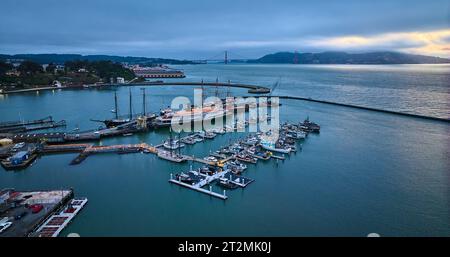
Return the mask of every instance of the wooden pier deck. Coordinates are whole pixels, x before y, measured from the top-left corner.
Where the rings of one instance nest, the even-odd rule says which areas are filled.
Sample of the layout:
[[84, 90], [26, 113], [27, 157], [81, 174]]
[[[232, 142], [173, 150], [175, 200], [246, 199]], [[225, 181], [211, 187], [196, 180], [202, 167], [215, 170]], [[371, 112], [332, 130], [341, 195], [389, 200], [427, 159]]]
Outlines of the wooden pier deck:
[[57, 237], [61, 232], [84, 207], [87, 204], [88, 200], [87, 198], [79, 198], [81, 199], [76, 198], [71, 200], [67, 207], [65, 208], [57, 214], [51, 216], [37, 229], [36, 234], [37, 237]]

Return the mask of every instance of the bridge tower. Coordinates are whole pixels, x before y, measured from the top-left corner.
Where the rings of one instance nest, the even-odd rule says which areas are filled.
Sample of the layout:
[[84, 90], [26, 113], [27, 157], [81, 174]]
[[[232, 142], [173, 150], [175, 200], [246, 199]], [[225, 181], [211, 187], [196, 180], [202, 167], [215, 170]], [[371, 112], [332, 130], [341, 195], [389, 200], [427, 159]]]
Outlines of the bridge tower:
[[225, 51], [224, 60], [224, 64], [228, 64], [228, 51]]

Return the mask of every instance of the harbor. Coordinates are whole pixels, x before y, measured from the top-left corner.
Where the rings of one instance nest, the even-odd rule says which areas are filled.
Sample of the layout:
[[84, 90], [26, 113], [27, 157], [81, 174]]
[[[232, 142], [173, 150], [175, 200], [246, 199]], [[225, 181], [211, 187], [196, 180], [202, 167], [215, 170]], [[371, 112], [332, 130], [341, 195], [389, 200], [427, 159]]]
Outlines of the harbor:
[[[304, 121], [296, 124], [284, 123], [281, 127], [277, 140], [268, 145], [262, 138], [271, 135], [271, 131], [264, 133], [250, 134], [243, 139], [222, 148], [204, 157], [196, 157], [182, 154], [182, 149], [187, 145], [193, 145], [214, 139], [227, 133], [232, 133], [240, 128], [238, 122], [232, 128], [222, 127], [209, 131], [193, 132], [181, 138], [180, 133], [174, 137], [171, 129], [167, 140], [157, 145], [153, 146], [146, 143], [114, 145], [95, 145], [87, 143], [49, 144], [45, 141], [34, 143], [20, 142], [9, 148], [11, 155], [6, 154], [1, 163], [5, 169], [23, 169], [30, 165], [39, 156], [66, 153], [79, 153], [69, 164], [78, 166], [90, 156], [101, 154], [129, 154], [138, 153], [155, 154], [158, 158], [175, 163], [188, 162], [195, 162], [204, 165], [196, 171], [192, 170], [185, 173], [170, 174], [169, 182], [224, 200], [228, 199], [225, 188], [222, 193], [217, 193], [212, 190], [212, 184], [215, 183], [230, 190], [239, 187], [243, 188], [255, 180], [241, 176], [247, 166], [242, 163], [257, 164], [258, 160], [267, 162], [273, 155], [276, 160], [285, 159], [284, 154], [296, 153], [298, 146], [295, 141], [306, 139], [307, 133], [316, 133], [320, 132], [320, 126], [312, 122], [308, 118]], [[135, 120], [131, 119], [126, 123], [102, 130], [98, 135], [115, 135], [114, 131], [122, 127], [128, 128], [131, 124], [139, 124], [139, 118]], [[281, 157], [273, 154], [274, 153], [282, 153]], [[243, 128], [249, 124], [243, 122]], [[54, 231], [50, 228], [43, 231]], [[209, 185], [209, 190], [203, 188]], [[167, 115], [166, 112], [160, 115]]]
[[[192, 256], [239, 255], [277, 255], [282, 250], [299, 251], [301, 238], [423, 237], [450, 237], [450, 1], [298, 1], [127, 1], [9, 1], [2, 2], [0, 56], [0, 240], [21, 242], [11, 237], [27, 237], [27, 249], [55, 253], [55, 245], [44, 247], [45, 241], [69, 241], [59, 253], [88, 251], [68, 238], [149, 238], [143, 246], [145, 252]], [[96, 244], [94, 248], [133, 251], [135, 247]], [[22, 251], [8, 242], [1, 246]]]
[[[181, 235], [247, 235], [268, 233], [278, 235], [308, 235], [327, 230], [336, 218], [328, 210], [332, 208], [342, 214], [342, 224], [350, 226], [355, 221], [362, 222], [358, 211], [374, 204], [375, 199], [382, 199], [394, 217], [398, 209], [408, 213], [420, 231], [428, 231], [414, 212], [413, 207], [438, 216], [425, 225], [438, 229], [443, 223], [438, 210], [416, 197], [407, 198], [401, 197], [413, 193], [398, 185], [405, 176], [419, 185], [431, 183], [427, 174], [440, 174], [442, 159], [429, 145], [438, 146], [445, 142], [445, 123], [315, 102], [281, 98], [281, 123], [297, 124], [307, 117], [321, 126], [320, 133], [309, 132], [305, 139], [296, 139], [296, 153], [271, 152], [269, 159], [265, 149], [249, 147], [250, 156], [240, 155], [238, 162], [224, 168], [234, 170], [200, 188], [222, 195], [225, 189], [226, 200], [169, 181], [170, 176], [200, 169], [213, 162], [232, 156], [230, 145], [243, 141], [239, 146], [245, 147], [256, 134], [231, 132], [231, 127], [218, 132], [212, 140], [189, 134], [172, 132], [172, 139], [179, 140], [186, 146], [171, 151], [174, 155], [180, 151], [185, 158], [181, 163], [163, 159], [156, 153], [135, 152], [133, 148], [89, 155], [77, 165], [69, 165], [88, 146], [132, 146], [144, 143], [154, 147], [159, 146], [160, 155], [170, 159], [170, 150], [162, 145], [170, 139], [169, 127], [149, 127], [141, 132], [130, 132], [108, 136], [96, 136], [95, 131], [108, 129], [105, 123], [90, 120], [115, 120], [114, 91], [118, 98], [119, 119], [129, 119], [129, 87], [133, 95], [133, 120], [143, 113], [140, 86], [124, 87], [112, 90], [66, 90], [41, 92], [38, 96], [34, 94], [11, 94], [3, 99], [4, 108], [14, 108], [15, 112], [5, 111], [2, 121], [36, 120], [51, 114], [55, 121], [66, 120], [66, 127], [7, 134], [18, 135], [8, 147], [24, 142], [30, 146], [46, 141], [35, 160], [21, 170], [1, 172], [0, 185], [32, 190], [36, 188], [48, 189], [73, 187], [79, 195], [89, 197], [89, 202], [80, 213], [58, 236], [65, 236], [73, 231], [83, 236], [116, 235]], [[147, 113], [159, 115], [176, 95], [192, 96], [192, 88], [181, 86], [148, 86], [146, 91]], [[310, 96], [314, 99], [328, 99], [334, 102], [342, 102], [331, 96], [332, 90], [316, 94], [298, 84], [293, 84], [303, 90], [293, 89], [286, 84], [295, 82], [284, 80], [272, 95]], [[377, 219], [382, 211], [375, 209], [366, 216], [374, 219], [371, 225], [379, 227], [382, 234], [391, 235], [416, 233], [405, 226], [411, 222], [404, 220], [399, 224], [402, 228], [395, 231]], [[242, 188], [229, 182], [229, 174], [245, 177], [254, 181]], [[271, 84], [273, 80], [249, 78], [240, 79], [262, 85]], [[360, 235], [366, 232], [368, 227], [344, 233], [348, 235]], [[248, 95], [246, 90], [231, 88], [231, 95]], [[361, 103], [356, 101], [350, 102], [356, 105], [384, 108], [373, 103]], [[233, 73], [223, 73], [232, 80], [239, 81], [233, 75], [238, 69], [230, 65]], [[435, 196], [430, 196], [435, 202], [440, 187], [428, 187]], [[411, 156], [408, 161], [394, 164], [389, 159], [402, 160], [403, 156]], [[123, 225], [124, 217], [134, 219], [133, 223]], [[255, 73], [262, 77], [271, 71], [261, 66], [264, 73]], [[337, 226], [330, 231], [340, 235], [342, 230]], [[10, 157], [9, 152], [0, 152], [1, 159]], [[192, 74], [197, 67], [189, 67], [185, 74]], [[32, 105], [33, 99], [40, 99], [41, 105]], [[285, 222], [279, 215], [298, 222]], [[196, 73], [195, 81], [207, 75]], [[430, 173], [423, 173], [425, 163]], [[210, 81], [217, 75], [211, 71]], [[264, 223], [264, 219], [271, 219], [272, 223]], [[14, 104], [23, 101], [24, 107]], [[397, 205], [404, 200], [408, 205]], [[423, 156], [423, 149], [428, 149], [427, 154]], [[389, 177], [388, 185], [383, 179]], [[403, 148], [393, 148], [400, 144]], [[412, 128], [406, 131], [403, 127]], [[133, 206], [128, 209], [122, 206]]]

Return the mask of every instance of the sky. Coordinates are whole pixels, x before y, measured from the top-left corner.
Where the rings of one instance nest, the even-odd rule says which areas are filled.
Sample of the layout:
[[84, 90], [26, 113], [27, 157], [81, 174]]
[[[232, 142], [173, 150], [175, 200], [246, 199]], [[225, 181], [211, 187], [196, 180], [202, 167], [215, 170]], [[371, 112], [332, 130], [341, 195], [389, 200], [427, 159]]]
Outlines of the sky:
[[218, 59], [226, 49], [231, 59], [258, 58], [266, 54], [281, 51], [315, 52], [330, 51], [362, 52], [375, 51], [395, 51], [444, 57], [450, 57], [450, 0], [389, 0], [367, 1], [344, 0], [338, 1], [313, 0], [309, 1], [291, 0], [225, 0], [221, 1], [215, 0], [88, 0], [2, 0], [0, 4], [0, 53], [8, 54], [25, 53], [58, 53], [101, 54], [189, 59]]

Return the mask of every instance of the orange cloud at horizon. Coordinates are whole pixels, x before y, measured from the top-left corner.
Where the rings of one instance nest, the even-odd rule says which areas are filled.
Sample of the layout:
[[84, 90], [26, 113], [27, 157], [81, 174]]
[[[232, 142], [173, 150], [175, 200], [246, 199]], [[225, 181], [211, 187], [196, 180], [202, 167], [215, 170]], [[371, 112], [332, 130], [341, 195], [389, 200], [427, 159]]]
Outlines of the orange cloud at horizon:
[[359, 49], [376, 48], [382, 49], [384, 48], [414, 54], [429, 55], [443, 57], [450, 57], [450, 29], [443, 30], [419, 32], [406, 32], [388, 33], [369, 36], [360, 36], [356, 35], [352, 36], [346, 36], [314, 39], [309, 41], [309, 43], [319, 47], [346, 50], [350, 49], [355, 50]]

